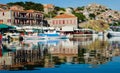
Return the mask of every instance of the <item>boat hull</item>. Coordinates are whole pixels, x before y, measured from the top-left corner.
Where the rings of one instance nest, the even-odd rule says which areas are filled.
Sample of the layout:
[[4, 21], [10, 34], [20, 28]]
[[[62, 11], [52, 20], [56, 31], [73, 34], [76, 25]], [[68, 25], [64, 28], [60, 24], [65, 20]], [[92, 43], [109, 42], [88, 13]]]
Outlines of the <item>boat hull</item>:
[[55, 34], [41, 34], [37, 35], [41, 38], [46, 39], [67, 39], [67, 36], [58, 34], [57, 33]]
[[108, 32], [108, 34], [112, 37], [120, 37], [120, 32], [116, 32], [112, 31], [113, 32]]

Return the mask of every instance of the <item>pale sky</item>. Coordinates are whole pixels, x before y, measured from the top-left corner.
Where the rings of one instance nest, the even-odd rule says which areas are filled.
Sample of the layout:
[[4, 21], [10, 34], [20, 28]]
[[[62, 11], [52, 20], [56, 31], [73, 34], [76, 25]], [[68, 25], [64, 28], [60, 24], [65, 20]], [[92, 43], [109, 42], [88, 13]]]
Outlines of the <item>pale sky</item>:
[[120, 10], [120, 0], [0, 0], [0, 3], [7, 4], [5, 3], [11, 2], [24, 1], [22, 2], [26, 1], [30, 1], [38, 3], [47, 4], [54, 4], [55, 6], [66, 7], [74, 7], [83, 6], [87, 5], [91, 3], [95, 3], [103, 5], [108, 7], [109, 8], [113, 9], [114, 10]]

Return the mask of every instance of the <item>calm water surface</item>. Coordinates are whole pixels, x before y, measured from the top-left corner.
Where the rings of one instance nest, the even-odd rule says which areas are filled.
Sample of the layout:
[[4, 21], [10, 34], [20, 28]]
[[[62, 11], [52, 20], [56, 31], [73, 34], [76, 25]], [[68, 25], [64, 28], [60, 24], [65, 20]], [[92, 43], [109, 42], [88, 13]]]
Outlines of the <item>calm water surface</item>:
[[86, 37], [82, 37], [80, 38], [66, 39], [62, 39], [44, 40], [25, 40], [21, 42], [15, 41], [11, 42], [7, 42], [3, 41], [3, 49], [0, 49], [0, 72], [7, 73], [24, 73], [29, 72], [50, 73], [75, 73], [73, 72], [79, 73], [77, 72], [86, 73], [120, 73], [120, 42], [119, 37], [108, 38], [104, 38], [100, 37], [96, 38], [97, 39], [91, 37], [85, 38]]

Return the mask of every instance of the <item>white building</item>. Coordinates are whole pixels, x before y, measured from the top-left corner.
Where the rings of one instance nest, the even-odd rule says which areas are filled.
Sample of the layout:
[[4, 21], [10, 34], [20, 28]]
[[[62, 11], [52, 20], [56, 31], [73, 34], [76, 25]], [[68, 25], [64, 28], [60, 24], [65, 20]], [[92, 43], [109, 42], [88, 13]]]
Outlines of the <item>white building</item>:
[[76, 28], [78, 23], [77, 22], [77, 17], [72, 14], [65, 14], [67, 13], [59, 15], [58, 15], [51, 19], [49, 24], [51, 24], [49, 25], [53, 27], [57, 27], [61, 28], [61, 30], [65, 31], [63, 30], [65, 26], [67, 30], [68, 29], [71, 28], [69, 29]]

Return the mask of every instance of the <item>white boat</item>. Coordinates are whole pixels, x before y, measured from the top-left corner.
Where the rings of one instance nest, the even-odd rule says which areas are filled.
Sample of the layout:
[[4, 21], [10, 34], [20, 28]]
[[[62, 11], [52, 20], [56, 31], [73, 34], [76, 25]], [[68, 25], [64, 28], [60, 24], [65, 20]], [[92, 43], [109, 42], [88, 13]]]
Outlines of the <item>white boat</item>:
[[120, 37], [120, 32], [116, 32], [112, 31], [107, 33], [112, 37]]
[[66, 39], [68, 37], [66, 35], [62, 34], [59, 32], [55, 30], [49, 30], [45, 32], [45, 31], [42, 33], [40, 33], [37, 35], [41, 38], [46, 39]]
[[[3, 39], [4, 40], [9, 40], [7, 39], [12, 40], [9, 38], [13, 38], [11, 39], [16, 40], [17, 39], [18, 41], [20, 34], [18, 33], [4, 33], [3, 36], [2, 40]], [[8, 38], [8, 36], [9, 36], [9, 37]]]
[[120, 37], [120, 31], [114, 31], [110, 30], [112, 31], [108, 31], [108, 36], [113, 37]]
[[120, 27], [118, 26], [110, 26], [110, 30], [108, 32], [108, 36], [111, 37], [120, 37]]

